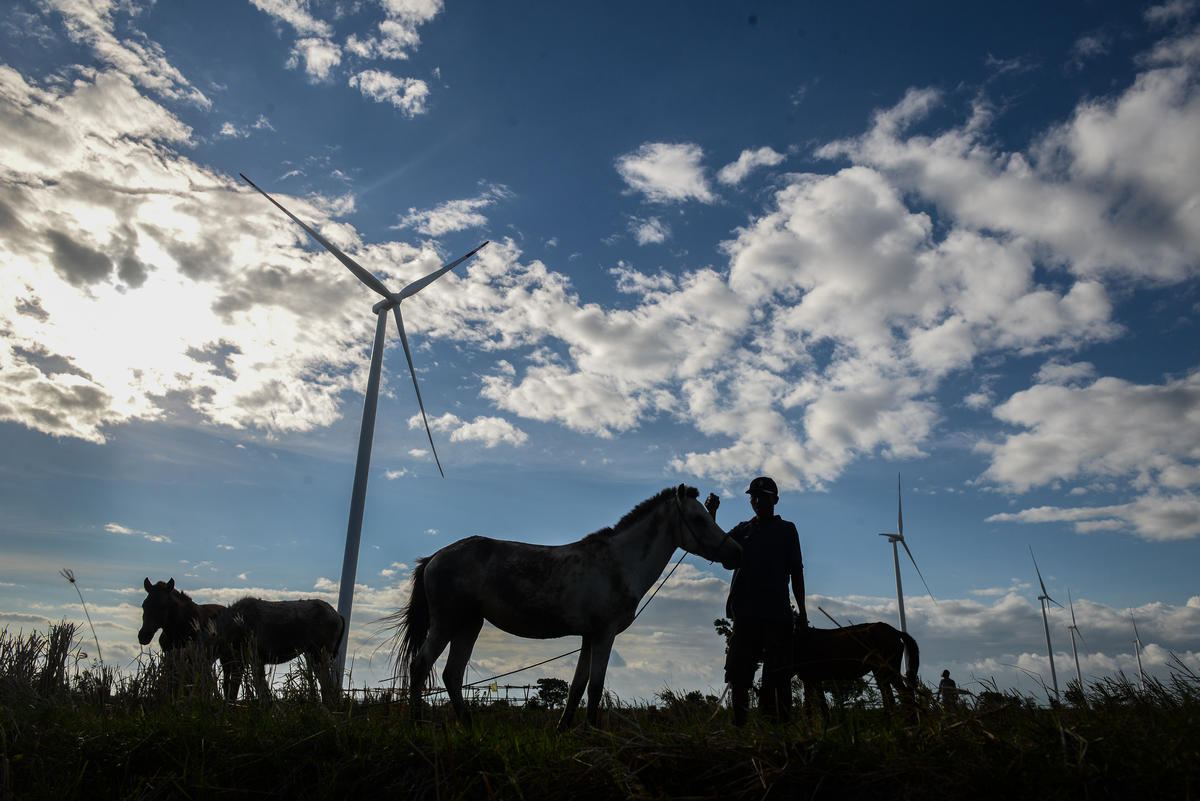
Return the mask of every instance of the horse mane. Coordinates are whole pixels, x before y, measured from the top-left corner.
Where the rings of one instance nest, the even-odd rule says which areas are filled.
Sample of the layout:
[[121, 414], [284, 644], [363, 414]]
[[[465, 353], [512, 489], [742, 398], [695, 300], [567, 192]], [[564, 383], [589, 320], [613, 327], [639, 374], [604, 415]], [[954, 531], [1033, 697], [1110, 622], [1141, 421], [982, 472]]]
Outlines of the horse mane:
[[[592, 533], [583, 538], [583, 542], [602, 540], [610, 538], [618, 531], [635, 524], [642, 518], [649, 514], [664, 500], [668, 499], [677, 491], [677, 487], [668, 487], [640, 503], [622, 517], [615, 526], [607, 527]], [[693, 487], [686, 487], [687, 497], [698, 497], [699, 491]]]

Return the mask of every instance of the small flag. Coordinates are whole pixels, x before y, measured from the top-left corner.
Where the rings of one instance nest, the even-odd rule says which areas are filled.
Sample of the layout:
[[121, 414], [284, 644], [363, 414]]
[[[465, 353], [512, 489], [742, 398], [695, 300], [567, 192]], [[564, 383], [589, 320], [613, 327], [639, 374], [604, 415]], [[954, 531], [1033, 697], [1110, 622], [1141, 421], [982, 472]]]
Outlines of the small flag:
[[499, 688], [497, 682], [493, 682], [489, 685], [489, 689], [491, 692], [498, 693]]

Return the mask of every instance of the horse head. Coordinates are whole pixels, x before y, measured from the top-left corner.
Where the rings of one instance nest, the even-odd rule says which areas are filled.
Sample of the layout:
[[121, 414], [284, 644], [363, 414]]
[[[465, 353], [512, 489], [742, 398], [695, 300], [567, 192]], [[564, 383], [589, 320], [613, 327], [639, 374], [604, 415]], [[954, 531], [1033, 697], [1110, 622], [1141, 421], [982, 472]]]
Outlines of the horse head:
[[143, 617], [143, 624], [138, 633], [138, 640], [141, 645], [148, 645], [159, 628], [165, 628], [170, 618], [170, 611], [175, 584], [173, 577], [167, 582], [159, 581], [153, 585], [146, 576], [143, 583], [148, 597], [142, 603]]
[[713, 561], [728, 562], [736, 562], [741, 549], [740, 545], [729, 537], [716, 523], [713, 517], [698, 500], [699, 492], [697, 488], [681, 484], [676, 489], [675, 498], [680, 520], [680, 532], [679, 547]]

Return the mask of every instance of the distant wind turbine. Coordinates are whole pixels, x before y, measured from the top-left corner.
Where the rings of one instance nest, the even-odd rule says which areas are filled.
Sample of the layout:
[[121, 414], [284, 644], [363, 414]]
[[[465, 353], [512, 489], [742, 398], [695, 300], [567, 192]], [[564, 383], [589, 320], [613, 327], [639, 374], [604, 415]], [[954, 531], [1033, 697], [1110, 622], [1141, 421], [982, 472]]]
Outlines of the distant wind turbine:
[[1054, 692], [1056, 702], [1060, 697], [1057, 681], [1054, 658], [1048, 623], [1047, 610], [1047, 602], [1052, 603], [1062, 608], [1061, 604], [1049, 596], [1044, 584], [1031, 547], [1030, 552], [1034, 562], [1042, 593], [1038, 598], [1041, 605], [1048, 654]]
[[1130, 609], [1130, 615], [1135, 635], [1134, 646], [1135, 644], [1135, 653], [1139, 670], [1139, 675], [1140, 689], [1144, 691], [1145, 687], [1145, 680], [1143, 667], [1140, 653], [1142, 649], [1140, 640], [1140, 636], [1136, 627], [1136, 621]]
[[340, 684], [344, 669], [367, 484], [387, 323], [387, 311], [393, 313], [414, 386], [417, 399], [433, 455], [440, 474], [444, 477], [422, 401], [413, 362], [400, 311], [401, 302], [415, 294], [486, 246], [486, 242], [460, 258], [409, 284], [394, 294], [375, 276], [298, 218], [243, 174], [243, 179], [307, 232], [310, 236], [336, 257], [364, 284], [384, 298], [371, 309], [378, 316], [363, 412], [337, 609], [347, 624], [336, 658], [336, 675]]
[[1083, 685], [1081, 672], [1076, 643], [1076, 635], [1086, 646], [1086, 642], [1078, 628], [1073, 607], [1073, 600], [1069, 588], [1068, 589], [1069, 602], [1071, 617], [1071, 625], [1067, 627], [1071, 635], [1073, 655], [1077, 672], [1080, 693], [1083, 691]]
[[[900, 473], [898, 473], [897, 482], [898, 510], [897, 533], [880, 533], [879, 536], [887, 537], [893, 548], [894, 564], [896, 581], [899, 622], [901, 631], [907, 633], [900, 564], [898, 556], [898, 546], [903, 546], [905, 551], [917, 572], [931, 599], [936, 602], [916, 563], [911, 551], [906, 543], [903, 532], [903, 523]], [[907, 661], [907, 649], [904, 657]]]

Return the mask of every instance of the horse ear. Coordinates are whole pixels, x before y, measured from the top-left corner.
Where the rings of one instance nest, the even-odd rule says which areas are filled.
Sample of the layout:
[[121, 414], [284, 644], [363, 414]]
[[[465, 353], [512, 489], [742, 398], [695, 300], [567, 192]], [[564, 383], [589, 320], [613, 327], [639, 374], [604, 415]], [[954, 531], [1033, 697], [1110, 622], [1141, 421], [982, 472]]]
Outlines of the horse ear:
[[175, 583], [173, 577], [171, 577], [168, 582], [167, 586], [168, 590], [173, 590], [175, 586]]
[[152, 590], [152, 586], [147, 576], [144, 580], [144, 586], [147, 592], [149, 592]]

